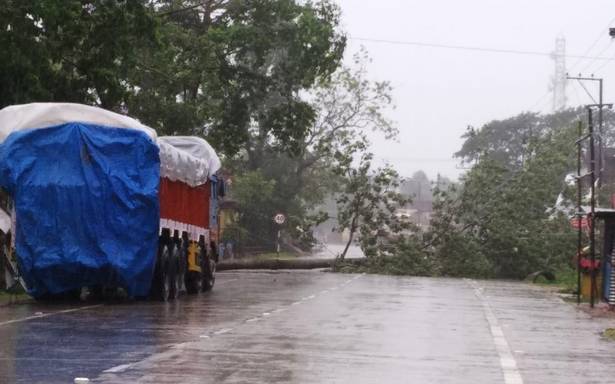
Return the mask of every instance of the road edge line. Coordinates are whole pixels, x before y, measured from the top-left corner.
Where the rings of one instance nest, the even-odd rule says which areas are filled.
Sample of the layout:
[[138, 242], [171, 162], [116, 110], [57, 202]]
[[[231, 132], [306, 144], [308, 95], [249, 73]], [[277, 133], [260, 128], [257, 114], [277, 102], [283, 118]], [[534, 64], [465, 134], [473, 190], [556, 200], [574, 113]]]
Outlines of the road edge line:
[[508, 343], [496, 316], [495, 315], [492, 308], [482, 293], [481, 289], [476, 281], [469, 279], [464, 279], [473, 289], [475, 296], [480, 300], [484, 314], [489, 325], [490, 331], [499, 357], [500, 365], [503, 371], [505, 384], [523, 384], [524, 382], [509, 344]]

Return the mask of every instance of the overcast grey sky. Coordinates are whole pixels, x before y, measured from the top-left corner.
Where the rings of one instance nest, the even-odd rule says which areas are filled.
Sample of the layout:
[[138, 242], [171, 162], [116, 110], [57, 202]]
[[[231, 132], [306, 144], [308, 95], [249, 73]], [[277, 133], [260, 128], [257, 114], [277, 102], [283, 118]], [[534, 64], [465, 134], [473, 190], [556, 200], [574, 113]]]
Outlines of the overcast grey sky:
[[[605, 56], [615, 58], [615, 43], [608, 38], [607, 25], [615, 26], [615, 1], [611, 0], [468, 0], [464, 1], [454, 0], [338, 0], [343, 12], [343, 25], [350, 37], [347, 52], [347, 62], [364, 45], [374, 61], [369, 67], [372, 78], [392, 82], [397, 109], [390, 112], [401, 131], [399, 143], [390, 143], [374, 138], [374, 152], [380, 160], [391, 162], [405, 177], [422, 168], [433, 179], [438, 172], [449, 177], [457, 177], [462, 171], [451, 156], [461, 145], [461, 137], [468, 124], [478, 127], [491, 120], [506, 118], [525, 110], [550, 112], [553, 94], [548, 94], [550, 79], [554, 71], [554, 62], [547, 56], [482, 52], [366, 42], [352, 39], [359, 38], [406, 41], [552, 53], [558, 33], [566, 38], [567, 55]], [[607, 62], [567, 58], [567, 66], [571, 74], [594, 72], [605, 78], [605, 101], [615, 101], [615, 61]], [[568, 105], [579, 105], [591, 101], [577, 84], [568, 84]]]

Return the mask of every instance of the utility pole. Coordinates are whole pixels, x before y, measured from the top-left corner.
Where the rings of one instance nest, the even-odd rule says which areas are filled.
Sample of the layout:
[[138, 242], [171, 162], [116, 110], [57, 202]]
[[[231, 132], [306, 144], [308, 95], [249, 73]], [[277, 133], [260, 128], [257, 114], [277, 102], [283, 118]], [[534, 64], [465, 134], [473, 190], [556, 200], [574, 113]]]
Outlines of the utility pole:
[[[603, 102], [603, 78], [585, 77], [579, 75], [578, 77], [566, 76], [566, 80], [576, 80], [594, 102], [593, 106], [598, 107], [598, 133], [597, 137], [598, 145], [598, 175], [597, 179], [598, 189], [602, 188], [604, 167], [605, 161], [604, 161], [603, 138], [603, 109], [605, 105]], [[583, 82], [587, 81], [598, 82], [598, 100], [597, 102], [585, 86]]]
[[[580, 137], [577, 141], [578, 147], [577, 182], [577, 225], [581, 227], [583, 213], [580, 209], [581, 205], [581, 186], [582, 188], [581, 178], [585, 176], [590, 176], [590, 211], [587, 215], [587, 220], [589, 228], [590, 266], [590, 305], [593, 309], [597, 290], [596, 277], [595, 222], [596, 194], [596, 168], [595, 139], [593, 115], [595, 107], [601, 110], [605, 107], [612, 108], [613, 104], [601, 104], [592, 104], [586, 105], [588, 116], [588, 134]], [[581, 165], [581, 142], [589, 138], [589, 172], [585, 175], [580, 175]], [[581, 243], [580, 245], [581, 238], [579, 233], [577, 249], [579, 260], [581, 256]], [[580, 277], [578, 274], [578, 284], [580, 289]], [[580, 264], [578, 264], [578, 271], [580, 271]], [[577, 298], [578, 302], [580, 302], [580, 297]], [[581, 124], [578, 129], [581, 130]]]
[[599, 131], [598, 140], [598, 157], [599, 161], [598, 168], [598, 190], [602, 187], [604, 167], [605, 161], [604, 161], [603, 138], [604, 133], [603, 130], [603, 80], [601, 77], [599, 80], [599, 93], [598, 126], [598, 133]]
[[583, 217], [582, 210], [582, 177], [581, 173], [583, 130], [583, 126], [581, 120], [578, 123], [578, 132], [579, 140], [576, 141], [577, 147], [577, 201], [576, 210], [577, 238], [577, 304], [580, 304], [581, 300], [581, 266], [582, 242], [582, 221]]
[[590, 159], [590, 179], [591, 183], [590, 190], [590, 220], [587, 221], [590, 226], [590, 247], [591, 269], [590, 305], [593, 309], [594, 305], [596, 284], [595, 258], [595, 154], [594, 145], [593, 122], [593, 116], [592, 106], [587, 106], [588, 114], [588, 119]]
[[564, 109], [566, 106], [566, 75], [567, 77], [566, 68], [566, 39], [560, 34], [555, 41], [555, 50], [551, 53], [551, 57], [554, 61], [554, 73], [551, 86], [553, 91], [553, 111], [555, 112]]

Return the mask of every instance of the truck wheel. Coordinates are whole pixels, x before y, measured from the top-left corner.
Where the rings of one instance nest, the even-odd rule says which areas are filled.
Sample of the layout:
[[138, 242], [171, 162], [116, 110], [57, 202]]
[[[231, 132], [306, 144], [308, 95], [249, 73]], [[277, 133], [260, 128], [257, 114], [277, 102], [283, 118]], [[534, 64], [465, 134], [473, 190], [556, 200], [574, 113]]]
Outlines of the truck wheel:
[[202, 278], [202, 288], [204, 292], [209, 291], [213, 288], [215, 281], [215, 273], [216, 265], [215, 261], [209, 259], [207, 256], [204, 260], [204, 264]]
[[179, 249], [178, 255], [179, 259], [178, 275], [180, 292], [187, 291], [186, 282], [187, 278], [188, 262], [188, 245], [187, 241], [182, 240], [178, 245]]
[[165, 302], [169, 300], [171, 286], [169, 272], [170, 251], [167, 243], [161, 239], [159, 249], [152, 287], [152, 296], [156, 299]]
[[192, 271], [190, 271], [186, 276], [186, 289], [188, 294], [195, 294], [199, 293], [202, 289], [202, 278], [200, 273]]
[[170, 246], [172, 249], [170, 253], [171, 254], [170, 261], [168, 264], [168, 274], [170, 287], [169, 296], [170, 301], [176, 300], [179, 296], [181, 288], [179, 258], [179, 247], [175, 244], [171, 244]]
[[166, 302], [170, 301], [171, 299], [171, 280], [170, 267], [170, 263], [166, 262], [166, 267], [164, 272], [162, 288], [160, 293], [160, 297], [161, 301]]

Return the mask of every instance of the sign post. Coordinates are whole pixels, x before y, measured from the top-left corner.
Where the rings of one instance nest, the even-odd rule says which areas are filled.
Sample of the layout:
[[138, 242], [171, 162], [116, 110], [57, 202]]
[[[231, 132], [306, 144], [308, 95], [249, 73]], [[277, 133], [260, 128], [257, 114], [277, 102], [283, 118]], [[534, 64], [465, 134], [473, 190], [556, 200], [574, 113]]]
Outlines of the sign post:
[[276, 241], [276, 252], [279, 257], [280, 249], [280, 239], [281, 235], [280, 226], [285, 223], [286, 219], [285, 215], [281, 213], [277, 213], [274, 217], [274, 221], [278, 226], [277, 236]]

